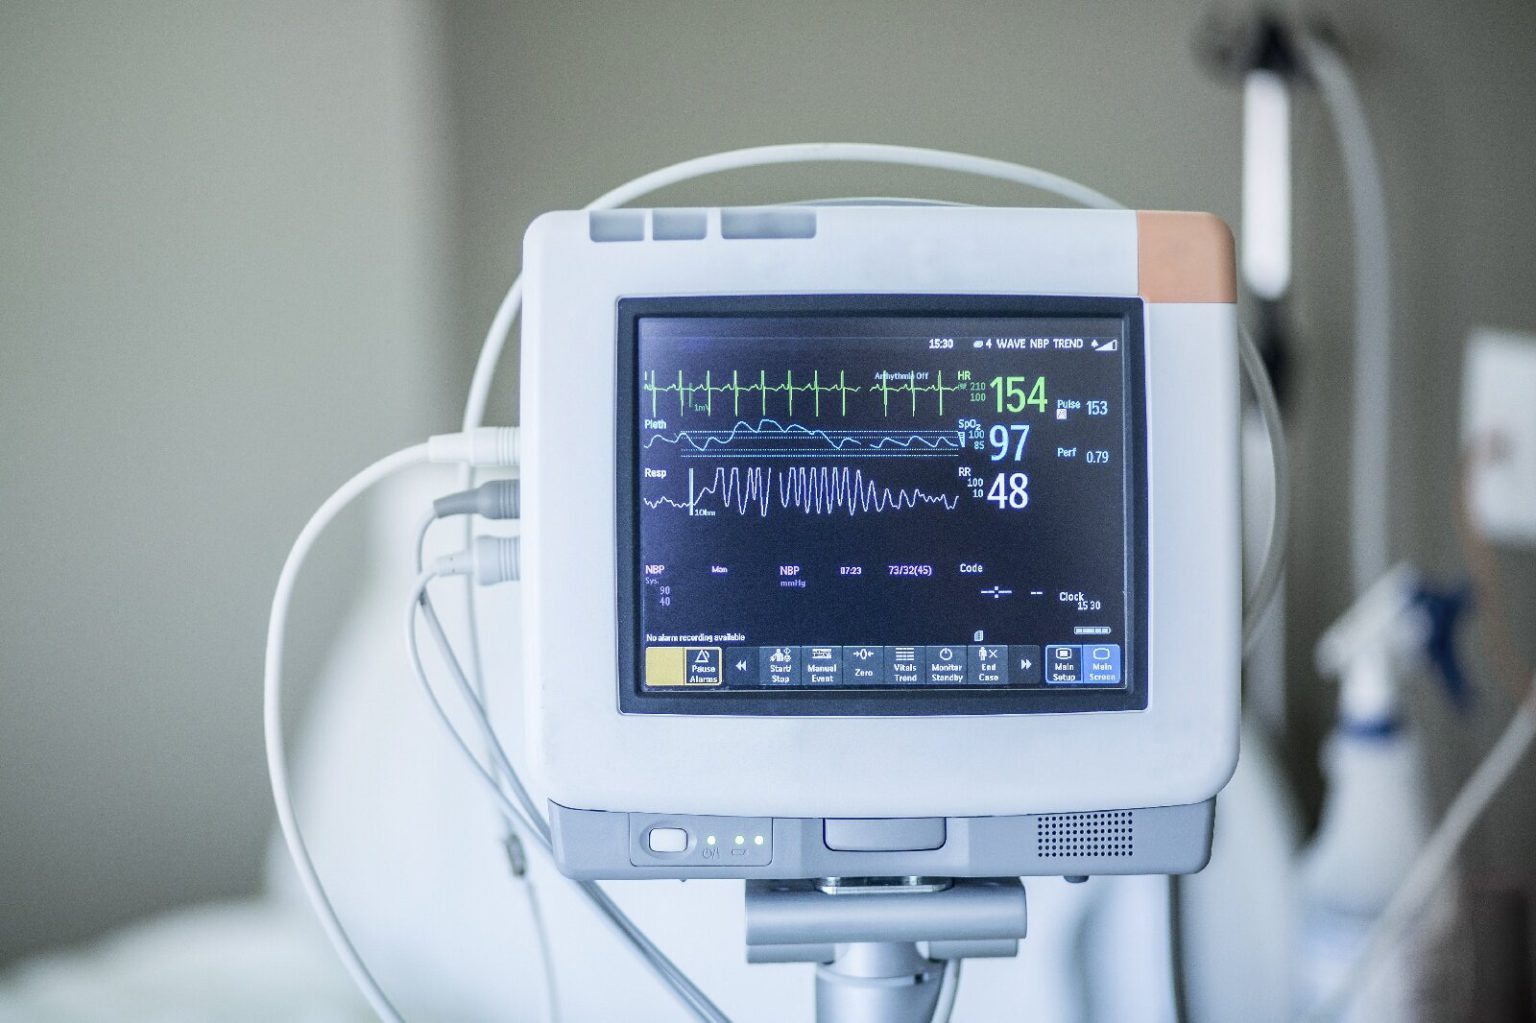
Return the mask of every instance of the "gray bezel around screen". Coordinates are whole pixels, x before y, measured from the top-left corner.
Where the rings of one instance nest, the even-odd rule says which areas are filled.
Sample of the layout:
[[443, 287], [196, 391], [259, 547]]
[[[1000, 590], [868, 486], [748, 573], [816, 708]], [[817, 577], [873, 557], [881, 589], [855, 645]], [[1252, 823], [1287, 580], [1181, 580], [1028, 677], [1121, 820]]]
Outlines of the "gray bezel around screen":
[[[1134, 298], [1060, 296], [866, 295], [713, 296], [623, 298], [617, 302], [616, 472], [618, 709], [626, 714], [818, 716], [975, 715], [1057, 713], [1141, 710], [1148, 706], [1147, 651], [1147, 506], [1143, 303]], [[713, 690], [676, 693], [645, 690], [640, 677], [643, 642], [640, 614], [638, 441], [636, 423], [640, 384], [637, 370], [639, 321], [645, 317], [690, 317], [801, 317], [852, 316], [971, 317], [1117, 317], [1123, 323], [1124, 444], [1129, 453], [1125, 524], [1127, 615], [1123, 666], [1128, 682], [1123, 688], [1096, 690], [1024, 689], [875, 689]]]

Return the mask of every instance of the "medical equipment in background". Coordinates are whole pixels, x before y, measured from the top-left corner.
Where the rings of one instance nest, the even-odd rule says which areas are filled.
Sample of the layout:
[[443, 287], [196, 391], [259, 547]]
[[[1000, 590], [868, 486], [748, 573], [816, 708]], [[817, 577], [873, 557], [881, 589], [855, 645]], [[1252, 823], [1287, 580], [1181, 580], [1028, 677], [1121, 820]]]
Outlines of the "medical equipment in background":
[[[1399, 879], [1416, 827], [1425, 826], [1417, 748], [1400, 730], [1389, 734], [1374, 716], [1376, 742], [1366, 745], [1357, 722], [1338, 724], [1324, 760], [1327, 791], [1322, 830], [1300, 861], [1294, 890], [1296, 1006], [1314, 1006], [1347, 966], [1379, 906], [1349, 882], [1349, 870], [1362, 870], [1388, 891]], [[1243, 114], [1241, 255], [1240, 268], [1261, 350], [1282, 394], [1291, 360], [1288, 307], [1292, 277], [1292, 94], [1297, 88], [1319, 83], [1331, 93], [1325, 101], [1342, 132], [1362, 127], [1363, 122], [1339, 124], [1338, 75], [1318, 83], [1313, 64], [1331, 59], [1331, 48], [1309, 46], [1287, 18], [1261, 10], [1217, 6], [1208, 17], [1196, 46], [1208, 67], [1241, 89]], [[1279, 740], [1287, 730], [1284, 595], [1280, 596], [1245, 668], [1245, 695], [1266, 732], [1258, 741]], [[1364, 639], [1356, 639], [1358, 658], [1344, 678], [1346, 703], [1372, 679], [1376, 690], [1394, 687], [1395, 664]], [[1366, 360], [1356, 348], [1357, 417], [1351, 479], [1360, 484], [1362, 441], [1358, 411]], [[1361, 529], [1368, 491], [1356, 486], [1352, 493], [1355, 534]], [[1358, 186], [1362, 171], [1376, 170], [1368, 136], [1350, 184]], [[1252, 424], [1246, 424], [1246, 465], [1263, 457]], [[1398, 768], [1392, 780], [1413, 782], [1404, 793], [1371, 768], [1386, 761]], [[1376, 814], [1371, 821], [1354, 815], [1363, 791]], [[1370, 450], [1384, 457], [1385, 426], [1374, 432]], [[1245, 477], [1245, 486], [1262, 488], [1262, 476]], [[1366, 527], [1384, 530], [1384, 520], [1374, 515]], [[1330, 663], [1324, 673], [1338, 675], [1344, 666]], [[1378, 406], [1370, 406], [1372, 419], [1385, 419]], [[1382, 818], [1406, 827], [1382, 829]], [[1352, 209], [1361, 206], [1357, 191], [1351, 190]], [[1366, 335], [1356, 331], [1357, 346], [1366, 344]], [[1394, 702], [1391, 728], [1399, 729]], [[1378, 307], [1357, 301], [1357, 311]], [[1346, 144], [1359, 151], [1361, 143], [1352, 138]], [[1365, 254], [1356, 234], [1356, 255]], [[1355, 553], [1363, 549], [1352, 533]], [[1402, 1009], [1402, 998], [1387, 1015]], [[1386, 281], [1385, 272], [1370, 280]]]
[[1464, 470], [1467, 523], [1492, 542], [1536, 549], [1536, 405], [1530, 398], [1536, 391], [1536, 335], [1507, 330], [1478, 328], [1468, 340], [1464, 377], [1462, 439], [1467, 451]]
[[[1431, 823], [1422, 752], [1401, 688], [1423, 672], [1435, 633], [1422, 583], [1409, 566], [1398, 565], [1373, 587], [1319, 639], [1317, 657], [1320, 673], [1340, 679], [1338, 718], [1323, 752], [1327, 788], [1318, 831], [1304, 851], [1300, 866], [1299, 1009], [1313, 1011], [1339, 985], [1429, 834]], [[1413, 930], [1392, 952], [1391, 968], [1382, 968], [1353, 994], [1346, 1018], [1357, 1023], [1435, 1019], [1452, 1009], [1446, 946], [1455, 928], [1457, 909], [1454, 878], [1449, 879]], [[1440, 675], [1454, 697], [1458, 675]]]
[[[1273, 13], [1227, 6], [1214, 9], [1198, 49], [1216, 69], [1241, 79], [1244, 98], [1243, 273], [1272, 366], [1284, 367], [1284, 302], [1290, 280], [1290, 96], [1297, 87], [1312, 87], [1321, 99], [1339, 145], [1349, 197], [1355, 286], [1349, 537], [1356, 605], [1324, 639], [1318, 657], [1325, 674], [1341, 674], [1340, 717], [1324, 761], [1329, 787], [1321, 831], [1303, 857], [1298, 1001], [1314, 1018], [1409, 1019], [1459, 1012], [1444, 1002], [1454, 984], [1437, 984], [1422, 966], [1446, 973], [1446, 957], [1432, 952], [1455, 928], [1455, 892], [1431, 893], [1449, 871], [1453, 850], [1527, 742], [1531, 699], [1523, 684], [1529, 670], [1502, 662], [1497, 669], [1516, 696], [1527, 696], [1503, 737], [1465, 786], [1417, 858], [1409, 859], [1429, 827], [1423, 803], [1422, 762], [1397, 696], [1415, 648], [1431, 661], [1454, 699], [1462, 696], [1463, 674], [1454, 652], [1454, 622], [1464, 598], [1410, 585], [1408, 569], [1387, 571], [1391, 545], [1391, 258], [1382, 174], [1361, 99], [1332, 33]], [[1283, 654], [1277, 642], [1262, 662], [1249, 661], [1249, 692], [1271, 729], [1283, 724]], [[1390, 975], [1381, 966], [1390, 957], [1413, 966]], [[1497, 587], [1478, 586], [1486, 598]]]
[[1254, 302], [1266, 362], [1283, 368], [1289, 363], [1287, 301], [1292, 284], [1291, 189], [1291, 99], [1298, 84], [1311, 86], [1324, 107], [1339, 147], [1349, 201], [1354, 288], [1349, 500], [1352, 583], [1358, 596], [1391, 568], [1391, 419], [1382, 411], [1392, 409], [1391, 348], [1393, 310], [1390, 241], [1382, 174], [1364, 107], [1338, 43], [1326, 26], [1306, 25], [1276, 12], [1228, 6], [1214, 8], [1195, 50], [1217, 72], [1239, 79], [1244, 96], [1242, 277]]
[[1288, 304], [1292, 287], [1292, 92], [1299, 70], [1291, 24], [1269, 11], [1218, 5], [1203, 20], [1194, 45], [1197, 57], [1219, 79], [1235, 84], [1241, 94], [1242, 110], [1239, 277], [1251, 302], [1255, 340], [1283, 405], [1291, 360]]

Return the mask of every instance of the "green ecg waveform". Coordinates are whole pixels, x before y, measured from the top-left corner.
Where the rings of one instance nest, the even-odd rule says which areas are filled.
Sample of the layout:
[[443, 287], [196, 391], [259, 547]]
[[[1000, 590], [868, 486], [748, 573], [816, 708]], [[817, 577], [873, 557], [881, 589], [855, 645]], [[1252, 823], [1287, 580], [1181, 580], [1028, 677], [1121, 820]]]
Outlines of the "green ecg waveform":
[[[652, 417], [661, 415], [663, 400], [669, 410], [673, 399], [662, 395], [675, 395], [679, 415], [690, 412], [714, 415], [717, 395], [721, 398], [720, 411], [725, 411], [724, 397], [728, 394], [731, 415], [742, 415], [744, 398], [749, 414], [754, 404], [761, 415], [768, 416], [770, 395], [783, 396], [787, 415], [794, 416], [797, 394], [809, 396], [810, 414], [819, 417], [823, 411], [823, 395], [837, 397], [827, 402], [828, 410], [844, 416], [848, 414], [849, 395], [866, 392], [879, 397], [883, 414], [890, 416], [893, 396], [908, 395], [908, 400], [896, 399], [898, 405], [909, 405], [911, 414], [917, 416], [919, 395], [932, 394], [937, 400], [937, 414], [943, 415], [945, 394], [971, 391], [980, 385], [967, 380], [945, 385], [942, 371], [938, 371], [932, 383], [917, 383], [916, 374], [885, 374], [866, 388], [846, 383], [846, 371], [838, 371], [835, 382], [822, 382], [819, 371], [813, 371], [809, 380], [796, 382], [793, 371], [786, 371], [782, 379], [776, 375], [770, 379], [765, 370], [759, 370], [755, 377], [733, 370], [728, 381], [716, 383], [711, 371], [706, 371], [702, 381], [689, 381], [681, 370], [674, 381], [661, 383], [654, 369], [646, 374], [642, 387], [649, 396]], [[804, 414], [806, 402], [802, 397], [801, 408]]]

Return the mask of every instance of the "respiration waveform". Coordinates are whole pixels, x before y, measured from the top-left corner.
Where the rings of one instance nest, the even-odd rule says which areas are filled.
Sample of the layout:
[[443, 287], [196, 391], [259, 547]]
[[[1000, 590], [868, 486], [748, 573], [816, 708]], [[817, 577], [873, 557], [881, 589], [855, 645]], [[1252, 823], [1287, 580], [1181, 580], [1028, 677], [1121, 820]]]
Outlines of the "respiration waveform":
[[920, 488], [894, 488], [883, 486], [861, 470], [848, 467], [824, 467], [799, 466], [779, 469], [772, 467], [717, 467], [708, 485], [696, 486], [694, 470], [688, 472], [689, 497], [684, 502], [668, 497], [642, 500], [647, 507], [656, 508], [665, 505], [686, 511], [691, 515], [715, 515], [716, 507], [745, 516], [754, 512], [765, 518], [773, 508], [813, 515], [879, 513], [934, 505], [952, 512], [959, 504], [960, 496], [928, 493]]
[[717, 456], [760, 457], [766, 452], [779, 456], [824, 453], [856, 453], [877, 452], [915, 457], [958, 453], [964, 449], [964, 433], [956, 430], [924, 431], [839, 430], [815, 429], [792, 423], [787, 425], [772, 419], [762, 419], [755, 423], [739, 420], [730, 430], [680, 430], [670, 434], [662, 433], [651, 436], [643, 445], [647, 450], [658, 444], [671, 445], [684, 449], [683, 454], [711, 452]]

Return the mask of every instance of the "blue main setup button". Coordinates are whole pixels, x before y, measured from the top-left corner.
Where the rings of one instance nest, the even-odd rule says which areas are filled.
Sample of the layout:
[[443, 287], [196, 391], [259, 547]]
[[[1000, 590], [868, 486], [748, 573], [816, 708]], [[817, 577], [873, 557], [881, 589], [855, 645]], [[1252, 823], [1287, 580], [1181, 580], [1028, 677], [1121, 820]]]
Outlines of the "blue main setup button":
[[1082, 678], [1083, 684], [1110, 686], [1120, 685], [1122, 680], [1121, 663], [1121, 647], [1117, 644], [1086, 644], [1081, 647]]
[[1083, 681], [1081, 655], [1081, 647], [1074, 645], [1050, 645], [1045, 648], [1044, 676], [1046, 684], [1081, 684]]

